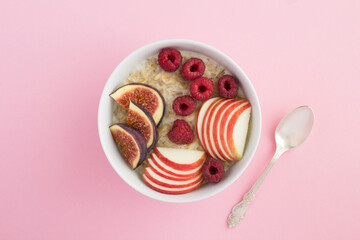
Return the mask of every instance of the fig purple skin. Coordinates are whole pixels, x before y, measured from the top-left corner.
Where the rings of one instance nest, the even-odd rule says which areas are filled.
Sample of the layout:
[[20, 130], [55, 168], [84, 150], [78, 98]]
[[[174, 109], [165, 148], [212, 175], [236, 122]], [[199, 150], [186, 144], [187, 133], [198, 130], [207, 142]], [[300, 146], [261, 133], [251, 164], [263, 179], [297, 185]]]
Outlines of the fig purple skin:
[[147, 155], [147, 152], [146, 141], [144, 137], [141, 133], [125, 124], [119, 123], [115, 123], [117, 124], [114, 124], [109, 127], [112, 134], [116, 143], [120, 145], [115, 138], [114, 133], [115, 135], [116, 131], [121, 129], [122, 134], [129, 136], [130, 135], [134, 141], [134, 142], [139, 150], [139, 153], [138, 151], [135, 159], [126, 159], [126, 157], [123, 152], [126, 149], [122, 149], [122, 147], [121, 146], [121, 151], [122, 155], [126, 161], [130, 164], [133, 169], [135, 169], [142, 164], [142, 162], [146, 159]]
[[142, 115], [145, 115], [147, 121], [151, 127], [152, 129], [152, 136], [149, 138], [153, 140], [152, 141], [150, 145], [148, 146], [147, 150], [148, 152], [155, 147], [155, 146], [158, 141], [158, 132], [156, 124], [150, 112], [140, 105], [131, 100], [130, 100], [132, 104], [134, 104], [135, 107], [131, 110], [137, 111], [141, 111], [143, 114], [139, 113]]
[[164, 116], [166, 103], [165, 102], [164, 98], [160, 92], [155, 88], [149, 85], [141, 83], [131, 83], [120, 87], [112, 93], [109, 95], [122, 106], [124, 107], [125, 106], [121, 103], [121, 99], [127, 91], [128, 87], [131, 90], [135, 89], [130, 87], [133, 86], [139, 86], [147, 88], [151, 91], [152, 91], [154, 95], [156, 95], [160, 105], [158, 109], [156, 109], [156, 114], [154, 113], [153, 117], [155, 121], [157, 126], [159, 126]]
[[152, 89], [157, 92], [161, 99], [163, 103], [163, 106], [162, 115], [159, 121], [156, 125], [158, 127], [162, 121], [163, 117], [164, 117], [166, 105], [165, 100], [161, 93], [160, 92], [160, 91], [153, 87], [147, 84], [141, 83], [131, 83], [127, 85], [140, 85], [145, 86]]

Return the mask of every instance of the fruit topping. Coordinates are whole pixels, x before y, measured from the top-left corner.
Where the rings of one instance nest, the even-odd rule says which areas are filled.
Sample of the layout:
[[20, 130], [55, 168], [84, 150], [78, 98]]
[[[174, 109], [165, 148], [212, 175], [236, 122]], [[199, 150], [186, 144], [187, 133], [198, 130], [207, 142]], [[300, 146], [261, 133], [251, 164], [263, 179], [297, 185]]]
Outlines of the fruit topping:
[[205, 152], [196, 150], [182, 149], [171, 148], [161, 147], [158, 147], [154, 148], [154, 153], [157, 158], [166, 165], [174, 169], [176, 169], [182, 171], [198, 170], [199, 165], [201, 167], [204, 162], [206, 157]]
[[160, 92], [156, 89], [146, 84], [136, 83], [132, 83], [123, 86], [118, 89], [110, 95], [114, 100], [127, 110], [128, 110], [129, 106], [131, 100], [143, 107], [151, 113], [155, 122], [158, 127], [163, 117], [165, 110], [165, 101], [163, 97]]
[[211, 79], [203, 77], [199, 78], [198, 78], [193, 81], [190, 86], [190, 92], [194, 99], [201, 101], [207, 100], [209, 98], [210, 98], [214, 91], [214, 85]]
[[127, 118], [127, 122], [129, 126], [139, 131], [144, 137], [146, 141], [148, 151], [152, 149], [154, 147], [158, 140], [158, 131], [154, 120], [150, 112], [148, 111], [143, 107], [137, 104], [131, 100], [129, 106], [128, 114]]
[[171, 187], [166, 187], [159, 185], [152, 181], [144, 174], [143, 175], [143, 179], [146, 184], [152, 189], [161, 193], [178, 195], [179, 194], [184, 194], [192, 191], [198, 188], [201, 184], [203, 180], [199, 181], [192, 185], [187, 187], [175, 187], [177, 188]]
[[153, 182], [161, 186], [171, 188], [181, 188], [193, 186], [195, 184], [203, 180], [203, 176], [200, 174], [194, 178], [186, 180], [173, 180], [166, 178], [163, 177], [159, 175], [150, 168], [148, 166], [146, 169], [145, 167], [144, 173], [147, 177], [149, 179]]
[[177, 50], [173, 48], [166, 48], [162, 49], [158, 56], [158, 62], [161, 67], [162, 68], [166, 71], [169, 72], [173, 72], [177, 70], [181, 64], [182, 62], [182, 57], [181, 53]]
[[180, 120], [179, 119], [175, 120], [171, 130], [167, 135], [170, 140], [171, 141], [176, 144], [188, 144], [192, 143], [194, 139], [194, 135], [193, 130], [192, 130], [190, 125], [184, 120]]
[[172, 106], [174, 111], [177, 115], [183, 116], [187, 116], [194, 112], [196, 107], [195, 101], [194, 100], [191, 96], [187, 95], [183, 96], [180, 96], [175, 99]]
[[158, 175], [170, 180], [188, 180], [193, 179], [194, 176], [198, 176], [200, 174], [196, 174], [193, 176], [177, 176], [172, 174], [171, 172], [165, 171], [160, 167], [159, 167], [157, 162], [152, 159], [154, 158], [151, 154], [151, 157], [146, 160], [147, 163], [150, 168], [153, 171]]
[[216, 97], [204, 102], [198, 113], [196, 127], [196, 129], [199, 141], [202, 147], [211, 157], [225, 161], [241, 160], [243, 153], [245, 147], [247, 134], [249, 126], [249, 122], [251, 111], [251, 104], [245, 99], [232, 99], [218, 98]]
[[236, 96], [239, 87], [238, 83], [232, 76], [228, 75], [223, 75], [218, 81], [218, 88], [220, 96], [227, 98], [232, 98]]
[[190, 179], [197, 176], [197, 175], [201, 174], [202, 168], [203, 163], [205, 159], [205, 154], [200, 165], [199, 163], [198, 166], [190, 170], [182, 170], [176, 169], [168, 165], [169, 163], [164, 157], [162, 154], [161, 159], [154, 153], [149, 155], [151, 160], [148, 159], [147, 162], [150, 168], [153, 162], [155, 165], [164, 172], [168, 175], [181, 178]]
[[208, 182], [217, 183], [222, 179], [225, 173], [223, 162], [217, 159], [213, 158], [208, 158], [205, 162], [202, 169], [202, 173], [204, 177]]
[[201, 151], [184, 149], [167, 148], [161, 147], [156, 147], [153, 154], [150, 155], [150, 159], [147, 160], [149, 167], [145, 168], [143, 176], [144, 182], [151, 188], [158, 192], [170, 194], [181, 194], [193, 191], [200, 186], [204, 178], [202, 175], [202, 167], [206, 157], [205, 152]]
[[146, 158], [147, 151], [145, 139], [141, 133], [134, 129], [124, 124], [118, 123], [110, 126], [110, 130], [113, 137], [116, 143], [120, 146], [120, 150], [123, 157], [130, 165], [134, 169], [140, 165]]
[[185, 62], [182, 67], [182, 76], [186, 79], [191, 81], [196, 79], [197, 78], [201, 77], [204, 73], [205, 69], [205, 65], [203, 61], [201, 59], [197, 58], [191, 58]]

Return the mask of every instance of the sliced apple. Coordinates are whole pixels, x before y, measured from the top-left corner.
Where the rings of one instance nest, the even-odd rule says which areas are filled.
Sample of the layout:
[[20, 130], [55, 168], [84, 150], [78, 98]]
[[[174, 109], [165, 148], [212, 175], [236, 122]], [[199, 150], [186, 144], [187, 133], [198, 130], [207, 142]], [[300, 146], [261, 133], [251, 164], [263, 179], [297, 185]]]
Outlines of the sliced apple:
[[150, 157], [152, 159], [152, 163], [153, 163], [160, 169], [168, 174], [176, 177], [185, 178], [191, 178], [195, 177], [200, 174], [201, 174], [202, 166], [202, 165], [192, 170], [178, 170], [171, 167], [167, 165], [158, 158], [155, 154], [151, 154]]
[[211, 133], [213, 129], [212, 123], [212, 119], [213, 121], [215, 115], [220, 113], [218, 111], [221, 106], [226, 103], [230, 99], [222, 99], [213, 103], [210, 107], [208, 113], [206, 113], [204, 126], [208, 126], [207, 127], [203, 127], [202, 131], [203, 133], [205, 144], [207, 148], [211, 154], [209, 155], [213, 155], [214, 158], [220, 159], [220, 155], [217, 150], [212, 146], [213, 144], [213, 139]]
[[214, 106], [209, 114], [209, 115], [206, 128], [203, 128], [204, 133], [207, 137], [208, 143], [207, 142], [208, 147], [211, 151], [213, 153], [213, 157], [225, 161], [229, 161], [229, 157], [228, 159], [221, 150], [217, 145], [221, 145], [217, 142], [216, 133], [217, 135], [217, 126], [215, 122], [217, 116], [220, 116], [225, 107], [231, 104], [231, 103], [235, 103], [239, 101], [235, 99], [223, 99], [223, 101], [220, 101], [214, 104]]
[[245, 99], [232, 99], [216, 98], [204, 103], [204, 106], [199, 110], [196, 127], [199, 141], [204, 150], [212, 157], [226, 161], [240, 160], [242, 157], [245, 145], [251, 111], [251, 104]]
[[189, 180], [172, 180], [165, 178], [162, 177], [154, 172], [151, 168], [147, 167], [146, 169], [145, 167], [144, 174], [148, 179], [157, 184], [160, 186], [171, 188], [182, 188], [191, 186], [201, 181], [202, 181], [203, 177], [201, 174], [194, 178]]
[[199, 141], [203, 149], [207, 152], [208, 152], [206, 148], [205, 147], [202, 135], [202, 131], [203, 121], [208, 108], [209, 108], [212, 103], [217, 100], [221, 98], [217, 97], [213, 97], [215, 98], [211, 98], [203, 103], [198, 112], [196, 123], [196, 130]]
[[146, 184], [152, 189], [161, 193], [170, 194], [184, 194], [192, 191], [196, 189], [201, 185], [202, 181], [200, 181], [197, 183], [188, 187], [180, 188], [170, 188], [161, 186], [153, 182], [149, 179], [147, 177], [144, 173], [143, 175], [143, 179]]
[[237, 114], [241, 114], [241, 111], [244, 105], [245, 106], [248, 102], [246, 101], [239, 105], [231, 111], [228, 112], [226, 117], [223, 117], [222, 124], [219, 129], [220, 135], [219, 134], [221, 144], [227, 153], [231, 156], [231, 160], [238, 160], [237, 156], [232, 149], [229, 138], [232, 133], [232, 129], [230, 130], [231, 125], [234, 125], [237, 119], [236, 116]]
[[231, 101], [227, 101], [225, 105], [224, 103], [219, 110], [218, 109], [219, 114], [215, 115], [212, 127], [209, 128], [213, 129], [212, 131], [212, 138], [215, 145], [214, 147], [217, 149], [221, 156], [220, 160], [228, 161], [232, 161], [234, 158], [233, 154], [227, 150], [227, 149], [224, 145], [224, 141], [221, 140], [221, 136], [224, 135], [224, 131], [220, 131], [222, 125], [223, 127], [224, 123], [224, 119], [228, 119], [230, 113], [235, 109], [241, 105], [244, 104], [245, 99], [237, 100], [239, 99], [232, 99]]
[[163, 170], [154, 163], [154, 161], [151, 157], [146, 160], [149, 167], [158, 175], [162, 177], [170, 180], [179, 181], [189, 180], [194, 178], [195, 177], [200, 174], [199, 172], [197, 175], [192, 175], [185, 177], [181, 177], [171, 174], [170, 173]]
[[205, 114], [204, 117], [201, 130], [202, 142], [202, 146], [209, 155], [214, 157], [217, 158], [217, 157], [213, 152], [210, 147], [209, 143], [210, 139], [208, 139], [208, 135], [206, 133], [206, 129], [209, 128], [209, 118], [211, 115], [212, 111], [213, 111], [215, 106], [219, 103], [226, 100], [225, 98], [218, 98], [217, 100], [213, 101], [207, 109]]
[[175, 169], [180, 170], [193, 170], [197, 168], [201, 165], [202, 165], [205, 160], [206, 156], [205, 152], [196, 150], [182, 149], [169, 148], [161, 147], [155, 147], [154, 152], [159, 159], [167, 165]]
[[228, 146], [230, 150], [235, 156], [235, 160], [241, 160], [245, 146], [248, 129], [249, 125], [249, 121], [251, 112], [251, 106], [248, 102], [243, 105], [235, 112], [230, 117], [229, 115], [229, 120], [227, 124], [224, 129], [226, 136], [227, 141], [226, 141]]

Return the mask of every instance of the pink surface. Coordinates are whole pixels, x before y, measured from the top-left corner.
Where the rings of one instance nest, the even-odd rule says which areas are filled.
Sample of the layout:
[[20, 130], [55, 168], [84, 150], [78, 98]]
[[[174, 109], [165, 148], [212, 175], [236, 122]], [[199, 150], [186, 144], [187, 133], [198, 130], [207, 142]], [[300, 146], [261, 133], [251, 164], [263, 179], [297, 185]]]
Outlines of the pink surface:
[[[358, 149], [360, 126], [360, 43], [360, 1], [297, 0], [253, 1], [184, 1], [175, 8], [167, 1], [31, 1], [1, 0], [0, 6], [0, 239], [294, 239], [360, 239], [360, 205], [360, 167]], [[101, 92], [108, 77], [119, 62], [135, 49], [150, 42], [169, 38], [185, 38], [204, 42], [221, 50], [231, 57], [244, 69], [256, 88], [262, 108], [263, 118], [263, 130], [258, 150], [250, 166], [236, 182], [218, 195], [195, 203], [179, 204], [164, 203], [145, 197], [128, 186], [112, 169], [101, 148], [97, 130], [97, 109]], [[271, 158], [275, 148], [273, 135], [276, 124], [287, 112], [298, 106], [307, 104], [312, 106], [316, 114], [316, 121], [312, 135], [302, 147], [284, 154], [261, 188], [243, 223], [233, 230], [226, 227], [226, 218], [231, 208], [251, 186]]]

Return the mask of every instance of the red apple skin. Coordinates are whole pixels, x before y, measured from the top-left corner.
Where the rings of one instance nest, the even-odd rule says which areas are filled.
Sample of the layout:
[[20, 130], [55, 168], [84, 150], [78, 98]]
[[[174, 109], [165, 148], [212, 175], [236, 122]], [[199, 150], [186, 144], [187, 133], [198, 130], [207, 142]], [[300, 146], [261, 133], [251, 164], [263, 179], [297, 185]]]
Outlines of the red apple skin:
[[169, 174], [177, 177], [192, 178], [196, 177], [197, 175], [201, 174], [201, 170], [202, 170], [201, 168], [197, 171], [193, 173], [189, 174], [180, 174], [172, 172], [167, 169], [163, 168], [162, 166], [158, 164], [156, 159], [152, 156], [152, 153], [150, 156], [152, 159], [154, 164], [159, 168], [165, 172]]
[[[199, 122], [202, 121], [202, 125], [203, 126], [203, 122], [205, 115], [204, 115], [203, 119], [200, 119], [199, 115], [200, 115], [199, 113], [203, 110], [204, 106], [204, 104], [208, 101], [215, 99], [213, 98], [210, 99], [203, 103], [198, 112], [197, 118], [196, 121], [196, 130], [197, 134], [200, 144], [205, 151], [206, 152], [208, 152], [205, 145], [204, 144], [203, 139], [201, 139], [202, 135], [202, 127], [200, 128], [199, 127]], [[221, 98], [218, 98], [213, 101], [215, 101]], [[208, 105], [208, 108], [211, 106], [211, 103], [209, 107]], [[205, 110], [206, 112], [207, 110], [207, 109]]]
[[204, 152], [200, 158], [195, 162], [191, 164], [179, 164], [172, 161], [167, 158], [161, 154], [159, 150], [155, 147], [153, 150], [156, 155], [162, 162], [171, 167], [177, 170], [183, 170], [185, 171], [192, 170], [198, 167], [203, 164], [206, 158], [206, 153]]
[[224, 124], [218, 126], [220, 127], [219, 131], [220, 133], [219, 136], [219, 140], [222, 145], [223, 148], [228, 155], [229, 156], [231, 156], [230, 161], [236, 160], [236, 156], [234, 152], [232, 152], [230, 147], [229, 146], [229, 136], [227, 136], [227, 129], [225, 129], [225, 124], [229, 119], [229, 123], [233, 120], [228, 118], [232, 116], [229, 116], [235, 111], [239, 111], [242, 106], [243, 105], [244, 105], [247, 100], [245, 99], [244, 101], [235, 107], [230, 110], [230, 109], [224, 114], [226, 114], [226, 118], [223, 117], [223, 118], [219, 120]]
[[214, 103], [211, 107], [211, 110], [209, 107], [207, 113], [207, 118], [203, 128], [203, 133], [204, 137], [206, 134], [206, 140], [207, 140], [206, 144], [209, 151], [209, 155], [217, 159], [221, 159], [221, 155], [220, 154], [212, 145], [210, 131], [213, 126], [209, 126], [211, 125], [211, 122], [216, 113], [219, 113], [218, 110], [221, 106], [226, 105], [226, 103], [232, 100], [233, 99], [221, 99], [221, 101], [218, 101]]
[[[227, 142], [231, 152], [235, 154], [235, 149], [233, 135], [233, 129], [239, 116], [247, 109], [252, 106], [251, 105], [250, 103], [247, 103], [238, 110], [232, 117], [229, 122], [228, 126], [226, 130], [227, 132], [226, 137], [227, 135]], [[237, 160], [238, 157], [236, 155], [234, 160]]]
[[200, 177], [196, 180], [192, 182], [185, 184], [180, 184], [178, 185], [166, 183], [158, 180], [151, 176], [147, 169], [145, 167], [144, 174], [149, 180], [158, 185], [161, 186], [168, 188], [172, 188], [176, 189], [177, 188], [184, 188], [192, 186], [197, 183], [202, 181], [203, 179], [202, 175], [201, 177]]
[[[226, 100], [216, 103], [209, 114], [209, 116], [208, 120], [206, 124], [207, 125], [204, 129], [206, 136], [207, 134], [208, 144], [209, 148], [213, 155], [212, 157], [223, 160], [224, 161], [228, 161], [231, 159], [228, 159], [219, 146], [220, 143], [217, 140], [217, 125], [216, 120], [218, 120], [219, 119], [221, 114], [227, 106], [231, 105], [230, 104], [238, 102], [240, 100], [234, 99], [224, 99]], [[214, 120], [212, 125], [211, 123], [214, 117]], [[211, 128], [213, 131], [212, 135], [211, 133]], [[214, 144], [210, 141], [213, 140]]]
[[196, 189], [201, 185], [202, 181], [200, 182], [199, 182], [192, 187], [186, 190], [178, 190], [178, 192], [175, 188], [174, 191], [171, 191], [160, 189], [152, 185], [151, 182], [146, 179], [145, 175], [143, 175], [143, 179], [144, 181], [149, 187], [158, 192], [166, 194], [171, 194], [176, 195], [188, 193]]
[[[233, 101], [230, 101], [222, 106], [219, 110], [220, 113], [224, 113], [222, 115], [218, 113], [215, 117], [213, 131], [213, 137], [215, 144], [215, 146], [223, 159], [221, 160], [232, 161], [233, 159], [233, 154], [230, 152], [226, 151], [227, 149], [225, 145], [226, 143], [222, 141], [218, 141], [224, 133], [223, 131], [219, 131], [219, 137], [217, 134], [218, 128], [222, 128], [220, 127], [225, 123], [232, 111], [238, 107], [246, 101], [246, 99], [233, 99]], [[220, 144], [222, 146], [222, 150], [220, 146]]]
[[211, 112], [215, 105], [219, 104], [218, 103], [227, 100], [224, 98], [220, 98], [211, 103], [211, 104], [206, 111], [206, 113], [205, 113], [202, 125], [201, 133], [202, 135], [202, 142], [200, 142], [200, 143], [206, 152], [207, 153], [211, 156], [215, 157], [216, 158], [208, 145], [208, 142], [206, 138], [205, 140], [205, 130], [208, 123], [208, 119]]
[[[150, 162], [148, 158], [147, 162], [148, 166], [157, 174], [162, 177], [170, 180], [177, 181], [185, 181], [190, 180], [198, 176], [199, 174], [193, 176], [191, 175], [187, 177], [183, 177], [175, 176], [171, 173], [169, 173], [163, 170], [159, 167], [158, 167], [152, 157]], [[157, 168], [162, 170], [164, 172], [168, 174], [170, 175], [165, 175], [165, 174], [157, 170]]]

